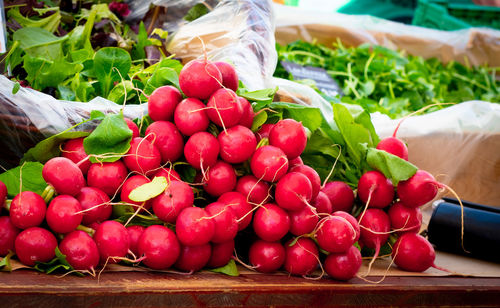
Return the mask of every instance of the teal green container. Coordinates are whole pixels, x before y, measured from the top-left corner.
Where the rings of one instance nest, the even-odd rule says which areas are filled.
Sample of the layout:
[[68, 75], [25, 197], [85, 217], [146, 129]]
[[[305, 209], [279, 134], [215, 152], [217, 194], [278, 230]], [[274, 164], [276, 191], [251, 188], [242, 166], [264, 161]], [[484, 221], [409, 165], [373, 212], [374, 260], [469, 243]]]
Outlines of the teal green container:
[[486, 27], [500, 29], [500, 7], [496, 7], [475, 5], [472, 1], [466, 0], [419, 0], [412, 22], [413, 25], [442, 30], [455, 30], [473, 27]]

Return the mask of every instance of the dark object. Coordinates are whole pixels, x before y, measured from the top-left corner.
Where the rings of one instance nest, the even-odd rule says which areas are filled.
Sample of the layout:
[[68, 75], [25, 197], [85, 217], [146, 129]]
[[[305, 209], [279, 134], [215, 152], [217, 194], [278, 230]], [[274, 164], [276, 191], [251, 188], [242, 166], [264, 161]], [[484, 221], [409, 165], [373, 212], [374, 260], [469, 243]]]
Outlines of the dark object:
[[438, 249], [496, 262], [500, 262], [500, 208], [491, 207], [483, 205], [467, 202], [463, 202], [464, 206], [463, 210], [464, 214], [463, 220], [464, 226], [463, 242], [462, 244], [461, 233], [462, 224], [460, 204], [454, 199], [446, 198], [444, 201], [438, 204], [433, 213], [428, 228], [428, 237], [430, 242], [435, 245]]

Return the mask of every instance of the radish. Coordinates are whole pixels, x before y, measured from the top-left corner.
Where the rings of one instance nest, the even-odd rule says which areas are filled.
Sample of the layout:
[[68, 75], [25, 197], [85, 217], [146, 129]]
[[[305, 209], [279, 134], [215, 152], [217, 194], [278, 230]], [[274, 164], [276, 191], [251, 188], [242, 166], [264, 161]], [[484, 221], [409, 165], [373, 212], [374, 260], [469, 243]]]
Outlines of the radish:
[[355, 232], [355, 237], [354, 242], [356, 242], [359, 240], [361, 229], [360, 231], [360, 226], [358, 222], [355, 217], [346, 212], [342, 211], [336, 211], [332, 213], [332, 216], [339, 216], [345, 219], [350, 223], [353, 228]]
[[275, 195], [276, 203], [283, 208], [290, 211], [298, 211], [304, 208], [311, 199], [312, 193], [312, 186], [307, 176], [298, 172], [290, 172], [283, 176], [278, 182], [276, 186]]
[[42, 170], [42, 175], [45, 181], [50, 185], [54, 187], [55, 191], [59, 194], [70, 195], [74, 196], [78, 194], [81, 188], [85, 186], [85, 180], [81, 170], [74, 162], [67, 158], [63, 157], [54, 157], [46, 162]]
[[311, 203], [311, 205], [315, 208], [317, 213], [320, 214], [328, 214], [332, 213], [333, 209], [333, 207], [328, 197], [324, 192], [320, 191], [319, 191], [317, 196]]
[[146, 228], [142, 226], [138, 225], [134, 225], [132, 226], [128, 226], [126, 227], [129, 237], [129, 249], [136, 257], [139, 256], [138, 244], [140, 238], [144, 232]]
[[216, 164], [219, 153], [220, 146], [216, 138], [211, 134], [207, 132], [199, 132], [192, 135], [188, 140], [185, 145], [184, 150], [184, 154], [187, 162], [194, 168], [198, 170], [205, 170], [210, 167]]
[[138, 248], [139, 255], [144, 257], [143, 263], [152, 269], [161, 270], [171, 267], [177, 260], [180, 254], [180, 244], [174, 232], [166, 227], [159, 225], [153, 225], [146, 228], [139, 239]]
[[258, 142], [265, 138], [269, 138], [270, 131], [271, 131], [275, 124], [263, 124], [259, 130], [255, 133], [257, 141]]
[[178, 89], [173, 86], [167, 85], [156, 88], [150, 95], [148, 99], [148, 113], [153, 121], [171, 121], [173, 118], [174, 111], [176, 107], [182, 99], [182, 95]]
[[47, 209], [46, 214], [46, 220], [49, 227], [53, 232], [65, 234], [74, 231], [79, 226], [82, 221], [83, 215], [81, 212], [82, 208], [78, 200], [72, 196], [66, 195], [59, 195], [54, 198], [50, 203]]
[[375, 249], [374, 255], [370, 264], [371, 265], [378, 256], [381, 246], [386, 243], [389, 237], [390, 227], [390, 221], [388, 216], [383, 210], [376, 208], [369, 208], [363, 213], [359, 219], [359, 224], [361, 228], [360, 239], [361, 243], [368, 248]]
[[314, 169], [309, 166], [303, 164], [301, 165], [295, 166], [290, 168], [288, 172], [298, 172], [303, 174], [310, 180], [312, 187], [312, 193], [311, 200], [314, 200], [318, 194], [321, 188], [321, 180], [319, 175]]
[[98, 226], [94, 235], [94, 239], [98, 248], [101, 262], [115, 263], [119, 262], [119, 260], [127, 255], [129, 248], [129, 236], [127, 230], [123, 225], [116, 221], [109, 220], [102, 223]]
[[210, 120], [218, 126], [226, 129], [234, 126], [238, 124], [241, 119], [243, 115], [243, 108], [238, 97], [235, 92], [229, 89], [219, 89], [213, 93], [209, 100], [207, 104], [207, 114]]
[[355, 243], [356, 235], [355, 230], [348, 220], [339, 216], [330, 216], [322, 219], [319, 223], [315, 233], [315, 237], [320, 248], [332, 253], [340, 253], [345, 252]]
[[217, 243], [223, 243], [235, 238], [238, 231], [238, 225], [236, 215], [231, 207], [219, 202], [213, 202], [206, 206], [205, 210], [211, 218], [214, 224], [215, 228], [214, 234], [210, 242]]
[[252, 127], [255, 114], [251, 105], [249, 101], [242, 97], [238, 97], [239, 100], [243, 110], [243, 113], [241, 118], [239, 124], [250, 129]]
[[236, 191], [237, 191], [244, 195], [247, 201], [257, 204], [262, 204], [267, 202], [270, 196], [269, 194], [270, 186], [265, 182], [256, 178], [255, 176], [251, 175], [246, 175], [238, 179], [236, 186]]
[[123, 158], [123, 162], [130, 171], [135, 172], [146, 175], [159, 168], [161, 164], [161, 156], [160, 152], [156, 146], [146, 139], [141, 137], [137, 137], [132, 139], [129, 150]]
[[234, 240], [230, 240], [222, 243], [212, 243], [212, 250], [210, 258], [207, 264], [208, 267], [214, 268], [221, 267], [227, 264], [231, 260], [233, 253], [235, 244]]
[[193, 272], [201, 270], [208, 262], [210, 258], [211, 254], [211, 246], [208, 242], [206, 244], [194, 246], [181, 246], [180, 253], [178, 258], [174, 265], [177, 269], [189, 272]]
[[172, 168], [160, 168], [152, 177], [152, 178], [157, 177], [165, 177], [169, 182], [172, 181], [181, 181], [181, 178], [179, 174]]
[[392, 137], [388, 137], [383, 139], [377, 144], [376, 148], [380, 150], [382, 150], [399, 157], [407, 161], [408, 161], [408, 149], [404, 142], [397, 138], [393, 136]]
[[297, 157], [293, 159], [289, 160], [289, 168], [291, 169], [297, 166], [299, 166], [304, 165], [303, 161], [299, 155], [298, 157]]
[[152, 200], [152, 209], [159, 219], [168, 223], [174, 223], [176, 220], [180, 212], [185, 208], [192, 207], [194, 200], [194, 194], [192, 188], [184, 182], [180, 181], [170, 181], [166, 189], [158, 196]]
[[0, 208], [4, 206], [8, 193], [6, 185], [1, 181], [0, 182]]
[[233, 167], [229, 164], [225, 162], [221, 161], [217, 161], [212, 167], [210, 167], [206, 175], [206, 179], [203, 180], [203, 187], [206, 192], [212, 196], [218, 197], [224, 193], [232, 191], [236, 185], [237, 178], [236, 173]]
[[209, 216], [209, 215], [204, 209], [196, 207], [188, 207], [181, 211], [176, 220], [176, 231], [180, 244], [187, 246], [193, 246], [206, 244], [212, 239], [215, 233], [215, 225], [213, 221]]
[[289, 212], [290, 220], [290, 232], [294, 235], [298, 236], [310, 233], [314, 230], [319, 220], [317, 213], [315, 213], [311, 207], [306, 206], [301, 209], [302, 210]]
[[97, 188], [103, 191], [110, 197], [112, 197], [120, 192], [121, 185], [122, 185], [127, 177], [128, 172], [127, 169], [122, 161], [119, 160], [114, 162], [96, 163], [92, 164], [88, 171], [87, 178], [88, 186]]
[[257, 209], [254, 215], [253, 222], [253, 228], [258, 237], [266, 241], [272, 242], [277, 241], [284, 237], [288, 232], [290, 228], [290, 219], [287, 213], [280, 207], [274, 204], [269, 203], [262, 206]]
[[285, 259], [285, 249], [283, 245], [279, 242], [269, 242], [261, 240], [256, 240], [251, 246], [249, 252], [249, 261], [257, 271], [264, 273], [270, 273], [275, 271], [279, 269], [283, 266]]
[[19, 233], [15, 240], [15, 250], [20, 262], [28, 266], [34, 266], [38, 262], [47, 262], [51, 260], [55, 257], [55, 250], [57, 246], [57, 241], [55, 236], [47, 230], [39, 227], [31, 227]]
[[410, 207], [419, 207], [433, 200], [436, 196], [439, 188], [445, 187], [444, 185], [436, 181], [432, 175], [426, 171], [422, 170], [418, 170], [415, 174], [406, 181], [400, 181], [397, 186], [397, 193], [401, 201], [405, 206]]
[[392, 252], [392, 257], [396, 265], [403, 270], [415, 272], [422, 272], [427, 270], [428, 268], [433, 267], [443, 270], [444, 269], [439, 268], [434, 264], [435, 258], [435, 251], [431, 244], [423, 237], [415, 233], [405, 233], [399, 237], [394, 246]]
[[132, 120], [128, 118], [124, 118], [125, 121], [128, 127], [132, 132], [132, 138], [139, 137], [140, 135], [138, 126]]
[[66, 235], [59, 245], [59, 248], [62, 254], [66, 255], [66, 261], [76, 270], [94, 270], [99, 263], [99, 252], [96, 244], [92, 238], [86, 233], [84, 231], [76, 230]]
[[0, 257], [5, 257], [10, 251], [14, 251], [14, 246], [15, 240], [17, 236], [21, 231], [21, 230], [12, 224], [11, 219], [7, 216], [1, 216], [0, 219]]
[[293, 275], [300, 275], [304, 276], [309, 274], [316, 269], [319, 264], [319, 253], [318, 249], [316, 245], [311, 239], [307, 238], [300, 238], [289, 240], [285, 245], [285, 256], [284, 269], [288, 272]]
[[179, 84], [181, 91], [187, 96], [197, 98], [202, 100], [207, 99], [217, 90], [221, 88], [223, 79], [222, 75], [216, 65], [206, 60], [193, 60], [187, 63], [182, 69], [179, 74]]
[[360, 251], [356, 247], [352, 246], [345, 252], [329, 254], [326, 258], [324, 262], [324, 268], [327, 274], [334, 279], [339, 280], [346, 281], [356, 276], [362, 264], [362, 257]]
[[327, 182], [321, 190], [329, 199], [331, 203], [332, 208], [332, 212], [335, 211], [340, 211], [351, 212], [352, 208], [354, 204], [354, 193], [350, 186], [344, 182], [340, 181], [335, 181], [331, 182]]
[[82, 224], [89, 225], [96, 222], [100, 223], [108, 219], [111, 215], [112, 211], [112, 207], [109, 203], [110, 199], [107, 194], [103, 191], [97, 188], [91, 187], [83, 187], [80, 192], [76, 197], [79, 202], [81, 206], [83, 211], [83, 215]]
[[200, 100], [193, 98], [187, 98], [180, 102], [176, 108], [174, 114], [174, 122], [176, 126], [181, 133], [186, 136], [190, 136], [198, 132], [205, 131], [208, 127], [210, 123], [208, 116], [206, 112], [206, 106]]
[[394, 198], [394, 188], [390, 180], [385, 177], [381, 172], [377, 171], [368, 171], [361, 176], [358, 183], [358, 195], [361, 201], [366, 204], [368, 203], [368, 207], [377, 208], [384, 208], [392, 202]]
[[29, 191], [24, 191], [15, 196], [12, 201], [10, 207], [10, 219], [13, 225], [20, 229], [26, 229], [30, 227], [35, 227], [40, 225], [43, 221], [45, 217], [46, 211], [46, 205], [44, 199], [39, 195], [33, 192]]
[[392, 230], [398, 230], [399, 234], [407, 232], [419, 233], [422, 222], [422, 214], [419, 207], [411, 208], [404, 206], [402, 202], [396, 202], [389, 208], [388, 213], [390, 219]]
[[288, 160], [286, 155], [280, 148], [270, 145], [258, 148], [254, 153], [251, 159], [250, 165], [253, 175], [258, 178], [270, 182], [276, 182], [287, 173], [288, 167]]
[[217, 201], [222, 204], [232, 209], [236, 217], [238, 224], [238, 231], [244, 229], [251, 223], [252, 217], [252, 206], [247, 202], [247, 198], [242, 194], [238, 192], [226, 192], [219, 197]]
[[151, 203], [149, 200], [144, 202], [137, 202], [130, 199], [129, 196], [132, 191], [138, 187], [151, 182], [146, 176], [142, 175], [135, 175], [128, 178], [124, 183], [121, 188], [120, 197], [121, 201], [135, 205], [134, 209], [135, 208], [142, 205], [145, 210], [151, 208]]
[[184, 142], [183, 138], [181, 134], [177, 128], [172, 122], [162, 121], [157, 121], [148, 126], [145, 133], [147, 138], [153, 145], [157, 147], [161, 155], [161, 163], [173, 162], [177, 161], [181, 157], [183, 153]]
[[307, 141], [307, 137], [306, 132], [302, 124], [292, 119], [284, 119], [276, 123], [272, 129], [269, 134], [269, 144], [278, 147], [287, 155], [288, 159], [293, 159], [299, 156], [304, 150], [306, 146]]
[[88, 160], [88, 156], [84, 149], [83, 142], [84, 138], [82, 137], [68, 140], [62, 145], [61, 156], [69, 159], [75, 163], [81, 170], [83, 175], [86, 175], [91, 164], [90, 160]]
[[218, 135], [218, 139], [220, 146], [220, 155], [223, 160], [229, 163], [234, 164], [242, 163], [250, 158], [255, 151], [257, 144], [256, 138], [252, 131], [248, 128], [240, 125], [236, 125], [223, 131]]
[[239, 83], [239, 79], [237, 74], [233, 66], [230, 64], [226, 62], [218, 61], [220, 62], [214, 62], [213, 64], [218, 68], [221, 73], [222, 77], [222, 82], [223, 86], [232, 90], [235, 91], [238, 89]]

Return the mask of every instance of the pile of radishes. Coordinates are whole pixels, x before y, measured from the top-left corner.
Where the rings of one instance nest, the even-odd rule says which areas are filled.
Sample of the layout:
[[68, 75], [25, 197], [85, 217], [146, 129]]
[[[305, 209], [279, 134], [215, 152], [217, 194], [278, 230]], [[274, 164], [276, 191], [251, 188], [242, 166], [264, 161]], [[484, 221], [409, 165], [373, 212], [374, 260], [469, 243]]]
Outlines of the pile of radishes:
[[[115, 162], [91, 163], [83, 145], [84, 138], [70, 139], [62, 145], [62, 157], [51, 158], [43, 167], [43, 176], [49, 187], [42, 196], [30, 191], [20, 192], [9, 204], [9, 216], [0, 217], [0, 255], [4, 256], [13, 250], [22, 264], [30, 266], [54, 259], [56, 246], [76, 271], [92, 271], [102, 265], [124, 261], [142, 264], [154, 270], [176, 269], [187, 272], [224, 266], [233, 258], [247, 262], [247, 266], [266, 273], [283, 269], [291, 274], [306, 276], [321, 268], [333, 279], [348, 280], [356, 275], [362, 263], [361, 253], [354, 243], [375, 249], [375, 257], [392, 232], [400, 235], [393, 249], [394, 262], [403, 269], [422, 272], [434, 263], [433, 247], [418, 234], [422, 217], [419, 207], [435, 197], [438, 185], [428, 173], [421, 171], [396, 187], [379, 171], [370, 171], [361, 176], [357, 189], [357, 198], [368, 207], [356, 218], [351, 215], [356, 196], [350, 185], [337, 181], [329, 182], [322, 186], [318, 172], [303, 163], [300, 157], [307, 144], [306, 131], [300, 122], [286, 118], [274, 124], [264, 124], [256, 134], [251, 129], [255, 113], [247, 99], [237, 96], [238, 78], [232, 65], [221, 62], [212, 62], [205, 60], [190, 61], [181, 71], [179, 77], [180, 91], [172, 86], [161, 86], [151, 94], [148, 101], [149, 116], [154, 122], [148, 126], [141, 138], [137, 124], [124, 118], [133, 133], [129, 151]], [[146, 227], [134, 224], [133, 219], [126, 225], [112, 219], [113, 206], [128, 205], [139, 215], [155, 215], [162, 223]], [[250, 248], [247, 256], [235, 256], [235, 238], [242, 229], [250, 232], [255, 240], [243, 244]], [[162, 176], [166, 182], [165, 187], [140, 200], [132, 194]], [[188, 164], [198, 172], [193, 184], [183, 181], [174, 167], [180, 164]], [[0, 203], [5, 203], [6, 186], [0, 182]], [[381, 148], [393, 153], [391, 145], [384, 148], [381, 142]], [[396, 190], [399, 201], [394, 203]]]

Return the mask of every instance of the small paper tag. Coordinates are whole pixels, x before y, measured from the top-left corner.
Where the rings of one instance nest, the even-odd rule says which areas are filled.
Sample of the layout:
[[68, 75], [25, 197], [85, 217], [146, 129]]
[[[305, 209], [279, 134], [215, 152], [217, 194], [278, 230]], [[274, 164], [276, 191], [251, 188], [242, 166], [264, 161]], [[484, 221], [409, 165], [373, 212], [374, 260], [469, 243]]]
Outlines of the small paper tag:
[[0, 53], [5, 53], [7, 49], [6, 46], [6, 21], [4, 13], [4, 0], [0, 1]]
[[295, 80], [308, 79], [314, 80], [318, 89], [324, 94], [329, 97], [335, 97], [338, 95], [342, 95], [341, 89], [336, 81], [331, 78], [328, 74], [325, 69], [317, 67], [307, 66], [302, 66], [298, 64], [285, 61], [281, 61], [281, 63], [287, 72], [288, 71], [293, 76]]

